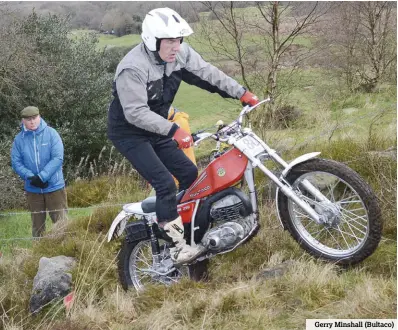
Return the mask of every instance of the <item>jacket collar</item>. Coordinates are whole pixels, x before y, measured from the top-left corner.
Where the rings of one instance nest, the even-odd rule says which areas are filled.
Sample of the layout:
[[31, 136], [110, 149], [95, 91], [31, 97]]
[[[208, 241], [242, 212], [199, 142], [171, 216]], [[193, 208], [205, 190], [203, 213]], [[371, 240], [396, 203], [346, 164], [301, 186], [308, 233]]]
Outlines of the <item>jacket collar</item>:
[[23, 133], [23, 135], [35, 132], [35, 134], [37, 134], [43, 131], [45, 127], [49, 126], [46, 123], [43, 118], [40, 118], [40, 123], [38, 127], [35, 131], [28, 130], [24, 124], [22, 122], [21, 125], [21, 129]]
[[142, 46], [147, 54], [150, 60], [151, 61], [157, 65], [164, 65], [168, 62], [163, 61], [159, 55], [160, 54], [156, 51], [152, 51], [148, 50], [144, 43], [142, 43]]

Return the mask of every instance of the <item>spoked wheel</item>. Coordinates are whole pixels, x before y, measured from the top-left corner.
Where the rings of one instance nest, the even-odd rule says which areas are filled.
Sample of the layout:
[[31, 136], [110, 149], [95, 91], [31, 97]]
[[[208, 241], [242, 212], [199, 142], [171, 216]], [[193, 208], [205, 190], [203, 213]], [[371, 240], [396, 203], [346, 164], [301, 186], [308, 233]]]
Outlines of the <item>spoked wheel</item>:
[[[313, 159], [304, 163], [298, 164], [290, 171], [286, 178], [297, 194], [327, 220], [323, 224], [318, 224], [313, 220], [297, 205], [289, 199], [280, 191], [278, 197], [278, 208], [281, 219], [295, 240], [307, 251], [313, 255], [342, 265], [358, 263], [373, 253], [381, 238], [382, 225], [381, 218], [381, 212], [375, 195], [371, 189], [356, 172], [343, 164], [334, 161], [321, 159]], [[308, 192], [303, 185], [304, 180], [308, 181], [320, 191], [333, 204], [322, 202]]]
[[161, 266], [155, 267], [154, 265], [150, 240], [144, 240], [132, 243], [128, 243], [125, 239], [118, 257], [118, 264], [119, 278], [123, 288], [127, 290], [133, 286], [136, 290], [142, 290], [146, 286], [150, 284], [157, 284], [170, 285], [179, 281], [184, 276], [188, 276], [188, 267], [182, 267], [166, 275], [161, 275], [158, 273], [164, 273], [173, 266], [170, 257], [169, 250], [166, 242], [162, 241], [158, 242], [161, 248], [161, 259], [160, 257]]

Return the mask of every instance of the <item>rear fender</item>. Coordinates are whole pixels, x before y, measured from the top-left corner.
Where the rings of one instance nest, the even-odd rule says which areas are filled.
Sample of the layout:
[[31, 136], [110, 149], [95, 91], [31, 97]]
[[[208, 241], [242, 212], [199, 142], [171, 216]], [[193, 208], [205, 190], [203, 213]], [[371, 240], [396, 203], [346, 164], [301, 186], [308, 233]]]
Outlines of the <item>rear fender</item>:
[[108, 237], [107, 241], [110, 242], [114, 236], [119, 237], [123, 233], [126, 226], [127, 222], [132, 215], [133, 214], [129, 214], [123, 210], [116, 216], [116, 217], [113, 221], [107, 235]]

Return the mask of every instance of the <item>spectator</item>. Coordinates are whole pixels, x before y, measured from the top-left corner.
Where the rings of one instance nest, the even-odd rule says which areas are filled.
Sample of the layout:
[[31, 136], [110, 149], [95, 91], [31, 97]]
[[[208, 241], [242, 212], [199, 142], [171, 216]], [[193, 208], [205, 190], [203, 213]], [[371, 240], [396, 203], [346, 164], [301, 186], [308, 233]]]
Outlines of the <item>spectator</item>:
[[12, 168], [25, 182], [24, 188], [26, 193], [29, 210], [31, 211], [32, 227], [32, 233], [33, 237], [40, 237], [45, 230], [46, 210], [48, 210], [51, 219], [53, 223], [67, 218], [67, 203], [64, 179], [62, 169], [64, 150], [62, 141], [56, 130], [48, 126], [46, 122], [40, 116], [38, 107], [28, 106], [21, 111], [22, 122], [21, 127], [21, 132], [15, 137], [12, 148], [11, 154]]

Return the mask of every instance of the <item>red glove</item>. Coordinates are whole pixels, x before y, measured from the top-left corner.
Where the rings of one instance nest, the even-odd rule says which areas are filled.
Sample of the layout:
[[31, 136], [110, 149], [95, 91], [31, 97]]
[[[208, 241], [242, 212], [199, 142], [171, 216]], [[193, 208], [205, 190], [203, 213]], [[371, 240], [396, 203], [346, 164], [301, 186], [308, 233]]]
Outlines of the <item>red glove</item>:
[[242, 101], [243, 106], [249, 105], [252, 106], [256, 105], [259, 101], [258, 97], [252, 93], [248, 91], [246, 91], [240, 99], [241, 103]]
[[182, 149], [188, 148], [192, 146], [193, 144], [193, 140], [191, 135], [181, 128], [178, 128], [174, 134], [173, 139], [174, 140], [177, 142], [179, 148]]

